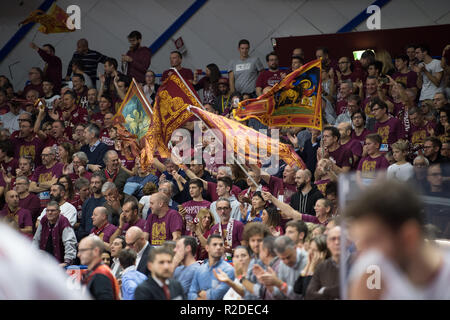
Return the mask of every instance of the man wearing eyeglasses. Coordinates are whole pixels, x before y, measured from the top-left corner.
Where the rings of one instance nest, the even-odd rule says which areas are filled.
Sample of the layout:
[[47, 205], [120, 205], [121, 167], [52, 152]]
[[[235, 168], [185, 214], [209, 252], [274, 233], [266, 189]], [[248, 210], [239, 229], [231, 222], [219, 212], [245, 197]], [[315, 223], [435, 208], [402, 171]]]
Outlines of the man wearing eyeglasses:
[[150, 273], [147, 267], [147, 259], [150, 252], [153, 248], [145, 238], [144, 232], [138, 227], [134, 226], [129, 228], [125, 235], [126, 247], [134, 250], [137, 254], [135, 265], [136, 265], [136, 270], [142, 273], [148, 277]]
[[55, 257], [59, 261], [61, 266], [64, 267], [72, 264], [76, 257], [76, 244], [77, 242], [74, 230], [73, 230], [68, 219], [60, 214], [60, 209], [59, 204], [55, 201], [50, 201], [47, 205], [46, 215], [41, 219], [33, 239], [33, 245]]
[[41, 156], [42, 158], [42, 166], [37, 167], [33, 175], [29, 190], [32, 192], [37, 193], [41, 201], [41, 209], [45, 208], [50, 199], [50, 189], [52, 185], [56, 183], [58, 178], [62, 175], [63, 167], [64, 165], [56, 161], [56, 150], [51, 147], [47, 147], [43, 149]]
[[119, 290], [120, 292], [119, 286], [109, 267], [103, 264], [101, 256], [104, 251], [104, 242], [98, 236], [92, 235], [82, 239], [78, 247], [78, 256], [82, 265], [87, 265], [88, 272], [83, 275], [82, 283], [86, 285], [89, 291], [95, 300], [120, 300]]
[[391, 116], [388, 111], [388, 106], [384, 101], [379, 98], [374, 98], [370, 104], [370, 108], [373, 115], [376, 120], [374, 131], [380, 135], [382, 139], [382, 143], [380, 151], [387, 152], [391, 145], [397, 141], [401, 139], [405, 139], [405, 134], [403, 126], [400, 120], [396, 118]]

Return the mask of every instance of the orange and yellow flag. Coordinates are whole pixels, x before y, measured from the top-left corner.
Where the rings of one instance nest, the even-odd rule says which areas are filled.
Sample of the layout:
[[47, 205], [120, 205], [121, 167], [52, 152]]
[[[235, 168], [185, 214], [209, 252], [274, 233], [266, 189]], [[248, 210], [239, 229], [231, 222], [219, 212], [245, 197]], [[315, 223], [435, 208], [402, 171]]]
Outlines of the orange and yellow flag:
[[145, 145], [141, 153], [141, 166], [146, 169], [152, 162], [156, 151], [162, 158], [169, 158], [171, 155], [168, 146], [173, 132], [192, 119], [193, 115], [187, 110], [188, 105], [192, 105], [203, 108], [193, 87], [183, 79], [179, 73], [174, 69], [162, 84], [158, 90], [153, 107], [153, 113], [151, 119], [151, 123], [148, 131], [145, 135]]
[[67, 13], [61, 8], [54, 3], [50, 8], [48, 14], [41, 10], [36, 10], [31, 13], [26, 19], [19, 23], [19, 25], [31, 23], [40, 23], [39, 31], [45, 34], [53, 33], [57, 33], [72, 32], [76, 30], [75, 28], [72, 29], [68, 28], [67, 23], [69, 17]]
[[251, 163], [256, 164], [262, 161], [266, 161], [270, 157], [278, 155], [288, 165], [294, 165], [302, 169], [307, 168], [303, 161], [294, 150], [291, 146], [279, 142], [279, 140], [273, 139], [264, 134], [246, 126], [234, 120], [191, 106], [189, 110], [207, 126], [210, 130], [212, 129], [215, 134], [220, 133], [223, 137], [216, 137], [224, 142], [223, 146], [226, 150], [227, 157], [232, 153], [236, 154], [235, 160], [239, 161], [243, 160], [247, 163]]
[[291, 127], [295, 126], [315, 128], [322, 131], [321, 88], [321, 60], [319, 59], [310, 62], [293, 71], [266, 93], [254, 99], [248, 99], [239, 103], [239, 107], [232, 112], [236, 120], [242, 121], [251, 118], [256, 118], [262, 123], [270, 127], [274, 126], [281, 127]]

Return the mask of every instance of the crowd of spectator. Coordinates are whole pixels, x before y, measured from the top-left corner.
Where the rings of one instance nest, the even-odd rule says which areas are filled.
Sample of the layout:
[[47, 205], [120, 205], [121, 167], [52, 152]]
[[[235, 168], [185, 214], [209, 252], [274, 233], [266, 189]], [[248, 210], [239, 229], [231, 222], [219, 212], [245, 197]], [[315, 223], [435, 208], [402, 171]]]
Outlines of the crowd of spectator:
[[[450, 67], [446, 58], [450, 46], [444, 47], [441, 60], [434, 59], [427, 45], [406, 45], [404, 52], [365, 51], [359, 61], [347, 56], [335, 57], [325, 47], [317, 48], [316, 57], [322, 59], [322, 108], [325, 125], [322, 131], [304, 127], [281, 128], [280, 141], [291, 145], [306, 164], [305, 169], [280, 162], [276, 170], [264, 164], [239, 166], [219, 163], [214, 156], [214, 141], [206, 141], [202, 147], [212, 156], [207, 160], [184, 163], [156, 156], [150, 169], [144, 170], [139, 161], [123, 145], [112, 122], [133, 78], [141, 85], [147, 99], [153, 103], [160, 84], [167, 78], [170, 68], [164, 72], [159, 84], [151, 68], [151, 51], [141, 44], [142, 35], [134, 30], [128, 36], [130, 48], [118, 61], [90, 48], [86, 39], [80, 39], [70, 62], [64, 79], [61, 60], [52, 44], [29, 44], [43, 60], [43, 66], [30, 68], [28, 82], [21, 88], [13, 88], [7, 76], [0, 76], [0, 190], [2, 219], [26, 236], [35, 247], [52, 255], [62, 268], [77, 265], [88, 266], [82, 280], [94, 299], [184, 299], [203, 300], [340, 299], [339, 270], [341, 233], [337, 183], [339, 175], [353, 171], [358, 185], [363, 188], [384, 177], [418, 183], [427, 195], [448, 198], [450, 134]], [[258, 96], [306, 63], [302, 48], [292, 51], [292, 65], [280, 68], [277, 54], [273, 51], [266, 56], [267, 70], [259, 58], [250, 55], [250, 41], [240, 40], [236, 57], [231, 57], [224, 78], [216, 64], [207, 64], [205, 77], [182, 66], [183, 56], [179, 51], [170, 52], [170, 65], [198, 91], [206, 110], [230, 118], [239, 101]], [[258, 130], [267, 126], [252, 118], [243, 124]], [[439, 226], [442, 237], [450, 237], [448, 226]], [[104, 73], [97, 78], [98, 64], [104, 64]], [[175, 135], [171, 143], [176, 146], [184, 141]]]

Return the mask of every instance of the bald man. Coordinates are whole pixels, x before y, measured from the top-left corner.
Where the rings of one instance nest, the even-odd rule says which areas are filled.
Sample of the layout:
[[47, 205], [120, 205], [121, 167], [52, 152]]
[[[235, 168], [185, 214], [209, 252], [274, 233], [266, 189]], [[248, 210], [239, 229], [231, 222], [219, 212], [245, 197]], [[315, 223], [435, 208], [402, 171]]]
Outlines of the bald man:
[[150, 273], [147, 267], [147, 259], [150, 252], [153, 248], [146, 239], [143, 230], [136, 226], [133, 226], [128, 229], [125, 236], [126, 247], [134, 250], [137, 254], [136, 260], [135, 265], [136, 263], [136, 270], [144, 274], [148, 277]]
[[90, 234], [94, 234], [103, 240], [106, 249], [110, 251], [110, 243], [111, 237], [117, 229], [117, 227], [113, 225], [108, 222], [108, 211], [105, 207], [101, 206], [95, 208], [92, 215], [93, 227], [90, 232]]
[[32, 226], [33, 226], [31, 214], [29, 210], [19, 207], [19, 195], [15, 190], [11, 190], [6, 193], [5, 198], [6, 204], [3, 210], [0, 211], [0, 216], [8, 223], [19, 230], [20, 232], [29, 237], [32, 238]]
[[295, 175], [295, 181], [297, 185], [297, 191], [291, 198], [290, 202], [290, 206], [299, 212], [315, 216], [315, 212], [314, 208], [315, 204], [318, 199], [323, 198], [323, 195], [316, 185], [312, 183], [312, 175], [310, 170], [306, 169], [304, 170], [298, 170]]
[[[170, 240], [175, 241], [181, 237], [182, 230], [185, 226], [181, 215], [176, 211], [169, 208], [169, 200], [171, 199], [161, 192], [153, 194], [150, 198], [150, 207], [153, 213], [147, 218], [147, 222], [144, 229], [146, 239], [149, 239], [151, 245], [162, 245], [165, 241]], [[149, 238], [150, 233], [151, 235], [150, 240]]]
[[77, 41], [77, 48], [73, 55], [71, 60], [68, 66], [67, 73], [65, 80], [69, 80], [72, 73], [72, 60], [81, 60], [84, 68], [84, 72], [91, 78], [93, 86], [96, 87], [97, 69], [98, 63], [105, 63], [107, 57], [100, 53], [91, 49], [90, 51], [87, 39], [81, 39]]
[[351, 151], [353, 158], [351, 169], [356, 169], [360, 160], [362, 156], [363, 150], [361, 143], [357, 140], [352, 138], [352, 128], [350, 123], [346, 122], [341, 122], [337, 127], [340, 133], [340, 145], [345, 149]]

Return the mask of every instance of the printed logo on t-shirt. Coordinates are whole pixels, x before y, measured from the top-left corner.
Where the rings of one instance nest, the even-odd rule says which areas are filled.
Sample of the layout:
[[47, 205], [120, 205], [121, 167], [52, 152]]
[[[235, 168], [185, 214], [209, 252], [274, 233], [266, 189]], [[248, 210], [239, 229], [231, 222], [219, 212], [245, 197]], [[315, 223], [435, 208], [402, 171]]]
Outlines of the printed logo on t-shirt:
[[247, 63], [243, 64], [237, 64], [236, 67], [236, 72], [241, 71], [249, 70], [251, 66], [251, 63]]
[[24, 157], [29, 156], [33, 158], [31, 159], [35, 159], [35, 146], [33, 145], [23, 145], [20, 147], [20, 151], [19, 153], [21, 157]]
[[154, 245], [161, 245], [165, 242], [166, 238], [166, 226], [165, 222], [161, 222], [163, 223], [154, 223], [152, 227], [152, 231], [151, 244]]
[[376, 177], [375, 176], [376, 161], [364, 161], [364, 163], [362, 165], [362, 173], [361, 173], [363, 178], [368, 178], [372, 179]]
[[377, 133], [381, 136], [382, 140], [382, 143], [388, 143], [389, 131], [390, 127], [387, 125], [388, 126], [379, 127], [377, 131]]

